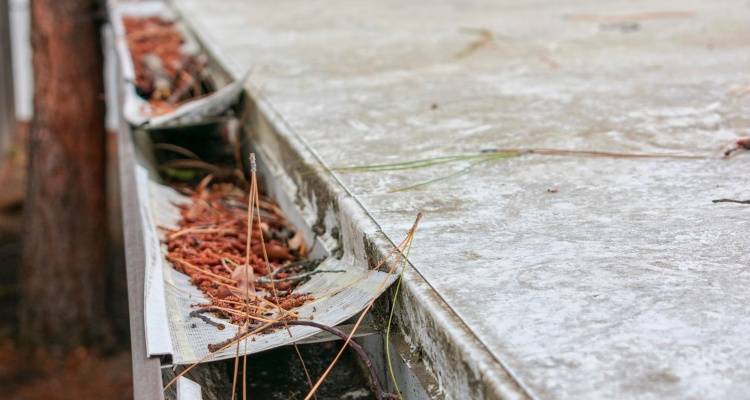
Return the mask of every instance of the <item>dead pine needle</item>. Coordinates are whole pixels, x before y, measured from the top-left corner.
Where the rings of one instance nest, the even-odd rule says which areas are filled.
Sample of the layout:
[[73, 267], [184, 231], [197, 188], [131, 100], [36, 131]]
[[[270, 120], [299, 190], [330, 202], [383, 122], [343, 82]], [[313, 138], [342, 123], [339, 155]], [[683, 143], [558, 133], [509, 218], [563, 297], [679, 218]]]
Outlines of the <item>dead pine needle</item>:
[[[261, 326], [249, 332], [238, 335], [227, 342], [216, 348], [210, 353], [198, 361], [185, 368], [174, 377], [164, 386], [163, 390], [165, 391], [175, 384], [177, 380], [189, 372], [200, 364], [211, 360], [215, 354], [225, 350], [237, 343], [237, 347], [241, 341], [246, 339], [253, 335], [262, 332], [274, 324], [270, 323], [266, 323]], [[235, 361], [238, 361], [238, 356]]]
[[[262, 314], [268, 311], [258, 308], [260, 303], [270, 304], [274, 309], [293, 308], [313, 298], [302, 295], [293, 291], [306, 277], [296, 278], [297, 274], [310, 272], [305, 269], [308, 262], [301, 232], [288, 222], [281, 209], [269, 200], [261, 197], [257, 178], [252, 188], [248, 186], [244, 188], [216, 179], [209, 175], [193, 189], [185, 189], [192, 201], [178, 205], [181, 217], [175, 228], [160, 227], [165, 233], [166, 257], [175, 269], [189, 276], [192, 284], [199, 288], [209, 299], [217, 317], [228, 319], [239, 326], [247, 319], [266, 319]], [[260, 289], [267, 293], [277, 290], [283, 291], [272, 296], [258, 295]], [[275, 273], [282, 267], [286, 268], [283, 273]]]
[[[307, 400], [311, 399], [330, 373], [335, 365], [349, 345], [353, 337], [367, 314], [377, 299], [374, 295], [359, 316], [351, 331], [344, 342], [341, 348], [330, 364], [304, 399]], [[390, 278], [394, 273], [404, 256], [404, 251], [410, 248], [412, 242], [422, 216], [422, 212], [418, 213], [414, 223], [410, 230], [408, 231], [406, 239], [396, 247], [400, 250], [396, 254], [396, 259], [389, 270], [387, 276], [379, 286], [376, 293], [384, 289]]]
[[[236, 187], [204, 180], [192, 195], [193, 203], [181, 207], [182, 219], [177, 230], [168, 230], [166, 243], [169, 259], [175, 268], [190, 275], [193, 283], [200, 287], [211, 301], [195, 315], [200, 315], [204, 310], [238, 324], [237, 333], [231, 339], [209, 346], [209, 354], [181, 371], [164, 386], [165, 390], [200, 363], [208, 361], [234, 346], [234, 368], [232, 382], [232, 400], [238, 399], [241, 390], [243, 400], [247, 400], [249, 385], [247, 351], [247, 340], [253, 335], [280, 328], [285, 329], [292, 336], [289, 325], [312, 325], [314, 321], [299, 321], [297, 315], [288, 304], [296, 299], [292, 291], [298, 282], [313, 274], [303, 251], [294, 251], [290, 257], [279, 252], [278, 231], [268, 229], [288, 229], [293, 237], [294, 231], [280, 215], [280, 209], [274, 204], [261, 199], [255, 163], [255, 154], [250, 154], [251, 171], [247, 189], [239, 191]], [[297, 345], [293, 343], [310, 388], [306, 399], [315, 399], [317, 391], [345, 350], [350, 347], [359, 353], [364, 351], [351, 340], [376, 300], [374, 295], [361, 313], [350, 334], [341, 333], [344, 344], [328, 368], [318, 380], [314, 382]], [[379, 264], [378, 269], [387, 261], [393, 261], [384, 280], [375, 293], [382, 291], [394, 275], [412, 241], [421, 217], [419, 213], [405, 240], [397, 245]], [[195, 243], [201, 243], [203, 250], [195, 251]], [[260, 288], [270, 295], [263, 295], [255, 291]], [[383, 393], [380, 384], [376, 382], [378, 393]], [[267, 316], [270, 310], [276, 311], [273, 316]], [[268, 232], [272, 233], [270, 241], [266, 240]], [[241, 388], [238, 379], [243, 379]]]
[[385, 344], [385, 349], [387, 370], [396, 392], [399, 399], [403, 399], [401, 393], [395, 374], [391, 358], [391, 352], [390, 350], [391, 346], [390, 337], [393, 320], [398, 302], [398, 297], [399, 295], [404, 273], [408, 265], [407, 259], [411, 245], [411, 242], [404, 252], [404, 259], [402, 260], [402, 264], [396, 284], [386, 327]]
[[[306, 364], [297, 344], [298, 343], [294, 343], [293, 346], [295, 350], [297, 356], [299, 360], [305, 376], [306, 381], [310, 389], [311, 391], [313, 387], [313, 385], [312, 380], [309, 372], [306, 366]], [[317, 396], [313, 393], [313, 400], [317, 400]]]
[[[251, 197], [254, 197], [255, 207], [255, 213], [257, 216], [258, 225], [262, 226], [263, 223], [261, 218], [260, 201], [257, 188], [257, 172], [255, 154], [251, 153], [250, 157], [251, 173], [251, 186], [254, 190], [251, 189]], [[312, 383], [310, 375], [303, 357], [296, 343], [292, 343], [301, 364], [304, 374], [309, 386], [312, 388]], [[271, 266], [269, 262], [263, 231], [261, 228], [260, 235], [260, 242], [263, 255], [266, 265], [270, 270]], [[278, 308], [280, 315], [282, 312], [276, 287], [276, 283], [273, 279], [270, 284], [274, 298], [274, 301]], [[291, 331], [285, 322], [285, 327], [290, 337], [293, 337]], [[253, 215], [252, 207], [248, 207], [249, 215]], [[274, 276], [275, 271], [271, 271], [271, 277]]]
[[[241, 390], [243, 400], [248, 398], [248, 381], [247, 338], [254, 334], [262, 333], [279, 322], [289, 331], [286, 320], [297, 319], [298, 315], [290, 310], [313, 298], [292, 293], [294, 288], [309, 275], [296, 278], [299, 273], [308, 274], [306, 254], [302, 245], [295, 247], [291, 238], [301, 242], [298, 230], [286, 220], [281, 209], [269, 199], [261, 198], [254, 153], [250, 155], [250, 183], [244, 189], [228, 183], [214, 182], [212, 174], [206, 177], [189, 193], [193, 201], [179, 206], [182, 218], [175, 229], [162, 228], [165, 232], [167, 256], [174, 268], [189, 275], [193, 284], [200, 288], [211, 302], [201, 305], [192, 316], [213, 322], [202, 314], [208, 312], [237, 324], [238, 328], [234, 337], [227, 341], [209, 347], [209, 354], [183, 370], [165, 386], [165, 391], [180, 377], [202, 362], [208, 361], [216, 354], [234, 346], [234, 368], [232, 382], [232, 399], [238, 399]], [[308, 382], [312, 383], [302, 357], [298, 351]], [[273, 296], [268, 296], [257, 291], [256, 286]], [[251, 324], [262, 323], [259, 327], [251, 330]], [[277, 292], [277, 285], [285, 291], [283, 295]], [[268, 316], [268, 311], [276, 311], [274, 316]], [[259, 283], [258, 277], [267, 278]], [[267, 234], [273, 238], [266, 242]], [[241, 387], [238, 379], [243, 379]]]
[[[357, 166], [351, 166], [333, 167], [331, 171], [343, 173], [395, 171], [422, 169], [447, 164], [453, 164], [461, 162], [469, 162], [469, 165], [457, 171], [410, 185], [389, 190], [389, 193], [407, 191], [421, 188], [434, 183], [451, 179], [470, 172], [476, 167], [484, 163], [529, 155], [573, 157], [625, 159], [661, 159], [684, 160], [698, 160], [712, 158], [707, 156], [670, 153], [634, 153], [592, 150], [581, 150], [546, 148], [493, 148], [483, 150], [477, 153], [472, 153], [449, 156], [442, 156], [408, 161]], [[750, 138], [746, 143], [738, 141], [737, 148], [727, 151], [725, 158], [739, 148], [750, 148]]]
[[[252, 177], [250, 194], [248, 198], [247, 227], [247, 235], [245, 255], [245, 265], [244, 263], [246, 299], [249, 297], [249, 292], [252, 291], [255, 295], [255, 280], [254, 273], [250, 264], [250, 263], [252, 228], [253, 212], [253, 204], [256, 198], [257, 184], [255, 176], [255, 170], [256, 166], [254, 153], [251, 153], [250, 158], [251, 171]], [[260, 243], [264, 246], [263, 239]], [[268, 267], [268, 263], [266, 260], [266, 264]]]
[[750, 200], [744, 200], [730, 199], [725, 198], [721, 199], [716, 199], [712, 200], [712, 203], [716, 204], [717, 203], [726, 203], [745, 204], [750, 204]]
[[[179, 378], [183, 376], [202, 363], [212, 360], [215, 354], [219, 353], [227, 349], [236, 344], [238, 347], [240, 342], [247, 339], [253, 335], [260, 333], [281, 323], [282, 318], [286, 315], [281, 315], [272, 322], [267, 322], [251, 331], [239, 334], [223, 343], [219, 344], [212, 348], [210, 353], [181, 371], [166, 384], [163, 389], [165, 391], [175, 384]], [[413, 238], [422, 215], [418, 213], [415, 223], [407, 234], [407, 237], [390, 252], [375, 266], [375, 270], [381, 268], [386, 262], [388, 258], [395, 254], [397, 258], [395, 265], [397, 265], [403, 250], [411, 242], [410, 238]], [[341, 350], [331, 364], [328, 370], [324, 374], [323, 380], [319, 380], [313, 387], [308, 395], [307, 399], [314, 395], [322, 382], [328, 374], [342, 354], [346, 347], [351, 343], [351, 339], [355, 333], [364, 317], [369, 309], [374, 303], [375, 299], [373, 299], [362, 313], [357, 323], [348, 336]], [[288, 321], [286, 324], [295, 323], [311, 325], [318, 324], [311, 321]], [[387, 284], [388, 278], [381, 284], [381, 289]], [[389, 276], [392, 275], [395, 268], [391, 268]], [[325, 330], [323, 326], [318, 327]], [[238, 356], [235, 361], [238, 362]]]
[[[237, 341], [236, 351], [234, 359], [233, 379], [232, 388], [232, 394], [231, 399], [234, 400], [236, 397], [236, 392], [238, 372], [239, 362], [239, 351], [240, 343], [241, 342]], [[239, 329], [238, 332], [239, 334]]]

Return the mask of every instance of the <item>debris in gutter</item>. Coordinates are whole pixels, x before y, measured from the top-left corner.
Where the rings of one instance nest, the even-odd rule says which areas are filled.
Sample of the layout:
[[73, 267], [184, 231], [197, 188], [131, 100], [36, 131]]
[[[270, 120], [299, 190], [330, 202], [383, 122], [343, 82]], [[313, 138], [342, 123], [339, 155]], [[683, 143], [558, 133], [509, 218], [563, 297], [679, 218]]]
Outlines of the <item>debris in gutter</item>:
[[174, 111], [180, 103], [211, 93], [215, 90], [204, 71], [208, 60], [205, 54], [190, 54], [184, 50], [185, 39], [176, 27], [174, 22], [155, 16], [144, 17], [124, 16], [123, 21], [128, 47], [132, 57], [135, 74], [135, 86], [137, 94], [149, 102], [152, 115], [161, 115]]
[[[182, 218], [179, 222], [179, 229], [166, 232], [167, 260], [171, 262], [175, 269], [189, 276], [193, 284], [206, 294], [211, 303], [199, 305], [200, 310], [209, 310], [219, 317], [241, 324], [249, 319], [255, 322], [264, 322], [280, 308], [290, 310], [312, 299], [310, 295], [292, 292], [296, 287], [312, 274], [305, 262], [307, 249], [296, 228], [288, 222], [278, 206], [267, 198], [259, 197], [258, 204], [262, 223], [253, 223], [248, 244], [248, 193], [231, 183], [212, 183], [213, 176], [208, 175], [191, 194], [191, 203], [179, 206]], [[285, 318], [295, 318], [294, 313], [288, 313]], [[258, 277], [250, 282], [246, 276]], [[252, 288], [250, 295], [244, 293]]]
[[716, 199], [712, 200], [712, 203], [716, 204], [717, 203], [727, 203], [746, 204], [750, 204], [750, 200], [741, 200], [729, 199], [723, 198], [725, 199]]

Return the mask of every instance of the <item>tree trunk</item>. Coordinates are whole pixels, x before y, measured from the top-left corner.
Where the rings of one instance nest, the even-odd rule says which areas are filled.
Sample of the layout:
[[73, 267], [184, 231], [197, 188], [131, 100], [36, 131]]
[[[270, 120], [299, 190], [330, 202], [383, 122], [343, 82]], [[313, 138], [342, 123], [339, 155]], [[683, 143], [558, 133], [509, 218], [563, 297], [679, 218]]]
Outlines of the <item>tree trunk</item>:
[[26, 203], [23, 259], [20, 277], [21, 302], [20, 307], [20, 338], [25, 344], [66, 351], [79, 346], [97, 343], [108, 336], [109, 326], [105, 306], [105, 288], [107, 239], [105, 200], [105, 141], [102, 58], [97, 17], [97, 0], [31, 0], [34, 83], [34, 111], [28, 149], [29, 162]]

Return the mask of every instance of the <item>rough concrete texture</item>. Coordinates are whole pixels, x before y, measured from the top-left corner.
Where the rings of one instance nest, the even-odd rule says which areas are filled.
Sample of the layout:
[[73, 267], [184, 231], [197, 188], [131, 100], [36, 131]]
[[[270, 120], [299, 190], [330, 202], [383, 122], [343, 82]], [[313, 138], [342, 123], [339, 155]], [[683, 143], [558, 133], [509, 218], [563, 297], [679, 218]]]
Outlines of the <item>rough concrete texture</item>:
[[398, 240], [420, 209], [426, 214], [409, 259], [496, 359], [501, 361], [535, 398], [742, 398], [750, 392], [750, 291], [748, 206], [710, 202], [719, 198], [750, 198], [746, 169], [750, 154], [722, 160], [721, 150], [750, 129], [750, 4], [746, 1], [642, 1], [518, 2], [481, 0], [467, 1], [225, 1], [176, 0], [181, 11], [191, 15], [237, 76], [254, 64], [253, 80], [281, 116], [330, 166], [365, 165], [475, 152], [488, 147], [553, 148], [706, 155], [702, 160], [588, 158], [531, 155], [481, 164], [468, 172], [413, 190], [389, 193], [393, 189], [458, 172], [470, 163], [448, 164], [423, 169], [339, 174], [341, 179], [388, 235]]

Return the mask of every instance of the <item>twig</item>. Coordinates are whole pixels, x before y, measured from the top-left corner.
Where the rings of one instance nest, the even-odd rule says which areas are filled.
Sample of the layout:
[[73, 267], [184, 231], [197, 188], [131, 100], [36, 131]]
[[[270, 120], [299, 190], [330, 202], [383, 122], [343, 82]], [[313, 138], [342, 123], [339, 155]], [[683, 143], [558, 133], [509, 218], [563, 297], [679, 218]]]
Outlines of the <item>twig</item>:
[[[297, 344], [298, 343], [294, 343], [292, 348], [294, 348], [301, 365], [305, 376], [305, 378], [309, 388], [312, 389], [313, 385], [311, 377], [309, 372], [306, 366], [306, 364]], [[314, 396], [314, 399], [317, 400], [317, 396]]]
[[[267, 329], [271, 329], [287, 325], [302, 326], [308, 326], [320, 329], [336, 336], [344, 340], [355, 352], [369, 371], [373, 391], [376, 393], [377, 399], [394, 399], [399, 398], [394, 395], [385, 391], [382, 386], [377, 373], [374, 368], [372, 361], [363, 348], [356, 342], [350, 341], [351, 333], [348, 335], [340, 330], [317, 322], [305, 320], [294, 320], [272, 323]], [[342, 350], [346, 348], [346, 343]]]
[[196, 266], [186, 261], [179, 258], [174, 257], [170, 257], [169, 261], [176, 262], [184, 267], [187, 267], [198, 271], [203, 274], [204, 274], [208, 277], [214, 278], [220, 281], [225, 281], [225, 283], [232, 284], [236, 282], [233, 279], [212, 273], [212, 272], [202, 268]]
[[188, 149], [174, 144], [168, 143], [157, 143], [153, 145], [155, 150], [163, 150], [173, 152], [187, 157], [196, 160], [201, 160], [195, 153]]
[[287, 282], [291, 282], [304, 279], [310, 276], [322, 273], [345, 273], [345, 270], [319, 270], [315, 271], [312, 271], [292, 276], [286, 278], [274, 279], [270, 279], [266, 277], [262, 277], [258, 279], [258, 283], [272, 283]]
[[[273, 322], [274, 320], [269, 319], [243, 313], [234, 309], [211, 305], [196, 311], [218, 310], [231, 315], [236, 315], [250, 319], [256, 320], [262, 322]], [[191, 315], [192, 317], [192, 312]]]
[[[221, 345], [212, 346], [209, 353], [196, 362], [188, 366], [173, 377], [163, 388], [165, 391], [175, 384], [178, 379], [188, 373], [200, 364], [207, 361], [211, 360], [216, 352], [220, 352], [226, 350], [234, 344], [253, 335], [263, 331], [272, 325], [271, 323], [266, 323], [248, 332], [244, 333], [226, 341]], [[374, 269], [378, 269], [383, 266], [389, 257], [394, 254], [398, 254], [400, 249], [408, 242], [409, 236], [413, 236], [416, 226], [414, 226], [407, 236], [407, 238], [390, 251], [386, 257], [379, 262]], [[361, 315], [359, 321], [360, 323], [367, 311], [366, 309]], [[355, 332], [359, 325], [357, 323], [352, 332]], [[277, 323], [278, 322], [283, 316], [276, 319]], [[351, 340], [352, 335], [350, 335], [347, 341]], [[284, 309], [285, 314], [290, 313]], [[344, 347], [349, 343], [346, 341]], [[339, 351], [339, 356], [343, 352]], [[388, 281], [384, 281], [383, 285]]]
[[[249, 196], [248, 197], [247, 227], [246, 254], [244, 269], [245, 275], [245, 303], [249, 295], [251, 288], [254, 296], [256, 294], [255, 287], [255, 279], [253, 270], [250, 264], [251, 238], [252, 238], [253, 203], [257, 192], [257, 181], [253, 179]], [[247, 357], [246, 353], [243, 357], [243, 400], [247, 399], [247, 389], [246, 385], [247, 379]], [[250, 157], [251, 172], [254, 178], [256, 166], [254, 154], [251, 152]], [[245, 309], [246, 317], [250, 317], [249, 311]], [[260, 230], [262, 236], [262, 227]], [[238, 333], [242, 332], [238, 329]], [[238, 343], [238, 351], [239, 349], [239, 341]], [[245, 343], [245, 351], [246, 349], [246, 341]], [[267, 262], [266, 267], [269, 267]]]
[[[373, 296], [361, 313], [344, 343], [341, 349], [334, 358], [328, 367], [320, 377], [311, 391], [306, 395], [305, 400], [309, 400], [327, 377], [349, 344], [352, 343], [352, 338], [363, 321], [365, 316], [373, 306], [377, 298]], [[416, 230], [422, 217], [422, 212], [418, 213], [415, 221], [412, 227], [409, 231], [405, 240], [399, 245], [399, 249], [409, 247], [416, 232]], [[395, 271], [396, 267], [400, 262], [403, 256], [402, 251], [397, 254], [397, 260], [389, 270], [386, 278], [380, 284], [376, 292], [381, 291], [386, 285], [390, 277]]]
[[213, 353], [225, 350], [236, 342], [239, 347], [239, 341], [245, 339], [266, 329], [272, 323], [267, 323], [253, 330], [240, 335], [240, 334], [224, 342], [225, 344], [221, 347], [209, 348], [209, 354], [208, 354], [196, 362], [187, 367], [170, 380], [164, 387], [162, 391], [165, 391], [175, 384], [178, 379], [186, 374], [203, 362], [210, 360], [213, 356]]
[[212, 320], [208, 317], [202, 314], [211, 310], [208, 308], [204, 308], [189, 312], [189, 316], [193, 318], [198, 318], [202, 320], [207, 324], [211, 325], [215, 327], [219, 330], [223, 330], [226, 326], [224, 324], [218, 323]]
[[724, 152], [724, 158], [730, 158], [736, 151], [746, 150], [750, 149], [750, 138], [740, 138], [735, 141], [735, 145], [729, 149]]
[[483, 152], [489, 152], [493, 153], [500, 152], [504, 153], [515, 152], [519, 154], [537, 154], [544, 155], [567, 156], [599, 157], [610, 158], [633, 159], [690, 159], [695, 160], [709, 158], [705, 156], [665, 153], [630, 153], [590, 150], [573, 150], [563, 149], [541, 148], [534, 148], [504, 149], [493, 149], [483, 150]]
[[219, 175], [221, 176], [226, 175], [224, 169], [213, 164], [208, 163], [200, 160], [186, 159], [176, 159], [174, 160], [166, 161], [159, 166], [160, 169], [167, 168], [173, 168], [178, 169], [183, 168], [198, 169], [202, 170], [207, 171], [215, 175]]
[[[251, 196], [254, 196], [258, 220], [258, 225], [262, 226], [260, 203], [260, 199], [258, 195], [257, 184], [257, 176], [256, 169], [255, 154], [251, 153], [250, 157], [251, 171], [251, 187], [256, 188], [253, 192], [251, 189]], [[262, 229], [260, 229], [260, 240], [262, 252], [266, 266], [271, 272], [272, 277], [274, 273], [271, 269], [271, 265], [269, 261], [265, 244], [264, 234]], [[299, 358], [307, 380], [312, 390], [312, 382], [305, 363], [296, 343], [292, 343]], [[270, 285], [274, 296], [274, 300], [278, 307], [280, 313], [283, 313], [274, 281]], [[286, 323], [284, 325], [290, 337], [293, 337], [291, 331]], [[250, 206], [249, 207], [248, 211], [251, 216], [254, 212]], [[278, 210], [278, 208], [274, 206], [273, 210]]]
[[231, 229], [213, 228], [200, 228], [190, 227], [192, 228], [187, 228], [176, 231], [166, 236], [169, 239], [174, 239], [178, 237], [182, 236], [186, 234], [200, 234], [223, 233], [231, 233], [235, 231]]
[[729, 199], [723, 198], [725, 199], [716, 199], [711, 201], [714, 203], [727, 203], [746, 204], [750, 204], [750, 200], [741, 200]]
[[397, 398], [402, 399], [401, 392], [397, 381], [392, 363], [390, 347], [391, 347], [390, 337], [392, 325], [396, 307], [398, 303], [398, 298], [403, 278], [407, 265], [406, 258], [407, 258], [411, 247], [409, 246], [405, 251], [402, 267], [394, 290], [394, 294], [386, 328], [385, 343], [385, 350], [387, 367], [389, 375], [396, 391]]
[[318, 265], [324, 261], [324, 259], [317, 259], [315, 260], [301, 260], [288, 263], [280, 267], [274, 272], [274, 276], [280, 273], [285, 272], [290, 269], [300, 266], [300, 270], [314, 270]]

